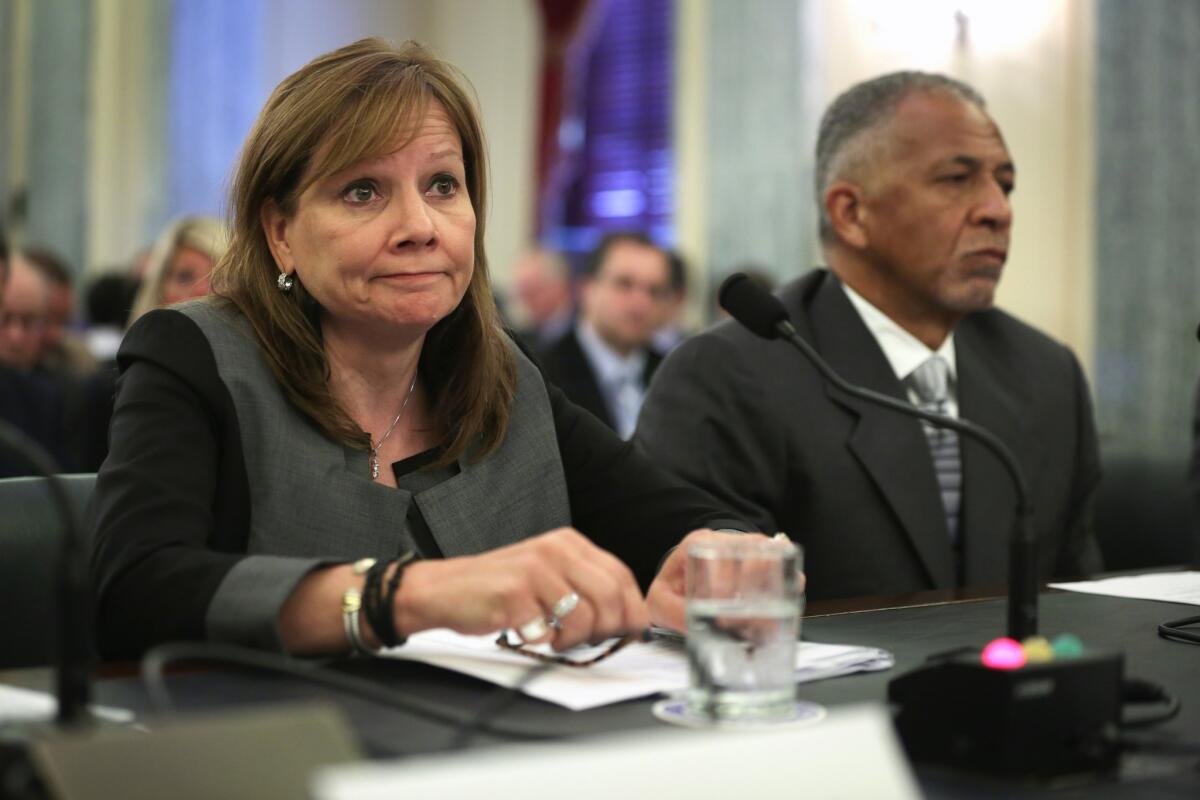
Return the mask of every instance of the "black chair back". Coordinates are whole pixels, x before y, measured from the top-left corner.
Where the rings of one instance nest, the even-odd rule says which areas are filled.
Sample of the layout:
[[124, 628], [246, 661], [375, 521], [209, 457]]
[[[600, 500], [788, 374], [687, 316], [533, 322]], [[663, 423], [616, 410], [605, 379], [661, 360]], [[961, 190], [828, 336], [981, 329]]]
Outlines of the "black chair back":
[[1106, 570], [1113, 571], [1146, 568], [1168, 565], [1193, 565], [1200, 559], [1200, 543], [1194, 523], [1191, 500], [1185, 478], [1186, 466], [1180, 463], [1128, 456], [1110, 457], [1104, 460], [1104, 471], [1096, 503], [1096, 531]]
[[[47, 665], [53, 661], [56, 596], [54, 578], [58, 568], [60, 540], [63, 529], [45, 479], [38, 477], [0, 479], [0, 627], [0, 669]], [[96, 474], [61, 475], [80, 526], [95, 484]]]

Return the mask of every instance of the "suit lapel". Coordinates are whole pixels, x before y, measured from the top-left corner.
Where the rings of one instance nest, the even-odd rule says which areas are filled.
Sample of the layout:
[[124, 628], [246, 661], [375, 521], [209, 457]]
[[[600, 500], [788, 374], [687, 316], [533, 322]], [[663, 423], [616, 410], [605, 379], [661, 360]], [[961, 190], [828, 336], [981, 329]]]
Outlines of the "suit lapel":
[[[988, 346], [975, 318], [969, 317], [958, 326], [955, 341], [958, 379], [957, 388], [960, 417], [977, 423], [996, 435], [1014, 452], [1023, 470], [1032, 466], [1028, 455], [1036, 451], [1029, 415], [1021, 412], [1030, 407], [1020, 375], [1005, 366]], [[1007, 580], [1008, 546], [1015, 515], [1015, 492], [1011, 479], [997, 457], [977, 442], [961, 437], [964, 482], [962, 527], [965, 538], [966, 579], [968, 583], [999, 583]]]
[[[830, 386], [825, 387], [831, 399], [857, 418], [846, 445], [879, 489], [911, 543], [934, 588], [953, 587], [957, 582], [955, 564], [936, 478], [926, 438], [917, 420], [846, 395]], [[830, 272], [812, 295], [808, 317], [813, 325], [808, 337], [837, 373], [852, 383], [907, 401], [904, 391], [882, 351], [836, 280]]]
[[590, 411], [610, 428], [616, 428], [591, 363], [579, 342], [574, 330], [570, 330], [564, 337], [562, 343], [565, 354], [563, 364], [570, 372], [571, 391], [574, 402]]
[[665, 356], [652, 349], [647, 348], [646, 354], [647, 356], [642, 375], [643, 379], [643, 385], [648, 389], [653, 376]]

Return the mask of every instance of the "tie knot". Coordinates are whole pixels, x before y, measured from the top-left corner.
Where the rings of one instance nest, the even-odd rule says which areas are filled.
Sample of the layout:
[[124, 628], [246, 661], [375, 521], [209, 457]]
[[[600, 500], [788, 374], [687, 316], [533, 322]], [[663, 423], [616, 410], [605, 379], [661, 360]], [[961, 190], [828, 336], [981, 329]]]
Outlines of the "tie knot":
[[939, 404], [947, 400], [948, 392], [949, 365], [941, 356], [933, 355], [923, 362], [910, 374], [909, 379], [910, 384], [922, 403]]

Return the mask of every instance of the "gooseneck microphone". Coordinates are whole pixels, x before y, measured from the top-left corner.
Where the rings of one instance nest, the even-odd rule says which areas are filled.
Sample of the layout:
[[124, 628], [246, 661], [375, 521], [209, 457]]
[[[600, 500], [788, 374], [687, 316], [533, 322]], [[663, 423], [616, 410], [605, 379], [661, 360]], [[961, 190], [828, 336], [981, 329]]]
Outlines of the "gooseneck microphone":
[[53, 459], [44, 449], [19, 429], [0, 419], [0, 448], [17, 455], [35, 474], [44, 477], [62, 527], [56, 582], [56, 597], [57, 603], [55, 664], [56, 668], [57, 721], [62, 725], [76, 724], [88, 718], [87, 706], [90, 698], [89, 668], [90, 664], [89, 583], [87, 560], [75, 513]]
[[1008, 635], [1019, 642], [1037, 633], [1037, 600], [1036, 545], [1032, 523], [1033, 511], [1027, 484], [1014, 456], [1007, 446], [991, 432], [970, 421], [926, 411], [893, 397], [850, 383], [837, 374], [797, 332], [780, 300], [743, 273], [735, 273], [725, 280], [719, 290], [719, 303], [736, 320], [753, 333], [765, 339], [782, 338], [799, 350], [827, 382], [846, 394], [905, 415], [922, 419], [937, 427], [951, 429], [981, 443], [999, 459], [1012, 479], [1017, 494], [1016, 519], [1010, 542], [1008, 613]]

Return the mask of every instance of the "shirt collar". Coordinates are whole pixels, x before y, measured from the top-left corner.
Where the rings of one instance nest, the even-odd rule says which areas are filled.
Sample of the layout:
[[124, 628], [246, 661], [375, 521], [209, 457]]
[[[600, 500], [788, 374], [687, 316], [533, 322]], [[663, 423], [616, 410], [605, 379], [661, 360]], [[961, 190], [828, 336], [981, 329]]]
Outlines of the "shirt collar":
[[647, 357], [644, 348], [640, 348], [625, 356], [620, 355], [601, 339], [590, 324], [582, 320], [576, 326], [577, 337], [581, 347], [590, 360], [600, 382], [604, 385], [613, 385], [627, 379], [631, 379], [640, 383], [643, 375]]
[[932, 350], [846, 284], [841, 282], [844, 291], [866, 326], [878, 343], [899, 381], [903, 381], [922, 363], [935, 354], [941, 357], [948, 363], [950, 381], [956, 381], [956, 355], [953, 330], [937, 350]]

